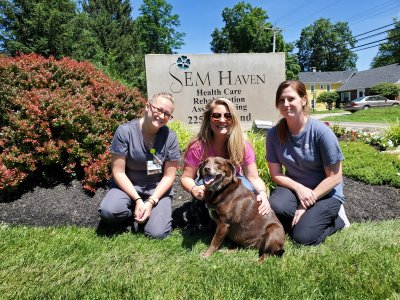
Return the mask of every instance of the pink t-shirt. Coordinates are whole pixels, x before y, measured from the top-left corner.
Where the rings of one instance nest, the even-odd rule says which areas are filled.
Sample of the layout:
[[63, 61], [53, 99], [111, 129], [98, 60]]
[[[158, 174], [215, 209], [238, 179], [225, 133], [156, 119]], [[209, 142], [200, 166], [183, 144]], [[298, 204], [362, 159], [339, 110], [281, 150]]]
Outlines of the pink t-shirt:
[[[202, 160], [203, 160], [209, 156], [216, 156], [214, 149], [212, 147], [208, 147], [205, 143], [199, 141], [195, 141], [190, 147], [187, 151], [185, 157], [184, 162], [193, 167], [198, 168]], [[249, 165], [255, 161], [255, 153], [250, 145], [246, 140], [245, 145], [245, 150], [243, 162], [240, 166], [236, 166], [237, 174], [242, 175], [241, 168]]]

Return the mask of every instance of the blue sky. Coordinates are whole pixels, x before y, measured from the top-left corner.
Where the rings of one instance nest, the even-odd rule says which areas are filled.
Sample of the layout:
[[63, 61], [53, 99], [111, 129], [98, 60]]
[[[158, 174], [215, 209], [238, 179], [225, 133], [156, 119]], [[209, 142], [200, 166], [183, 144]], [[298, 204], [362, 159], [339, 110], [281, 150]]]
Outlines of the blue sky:
[[[302, 29], [310, 25], [320, 18], [329, 18], [333, 24], [340, 21], [347, 21], [354, 36], [388, 25], [393, 23], [393, 17], [400, 19], [400, 0], [291, 0], [272, 0], [268, 1], [254, 0], [243, 1], [249, 3], [254, 7], [261, 7], [266, 11], [269, 18], [268, 22], [281, 29], [285, 42], [292, 42], [298, 40]], [[185, 45], [178, 52], [184, 54], [212, 53], [210, 49], [211, 34], [215, 28], [221, 29], [224, 25], [222, 18], [222, 10], [227, 7], [231, 8], [240, 1], [216, 0], [165, 0], [173, 6], [173, 13], [179, 14], [181, 25], [178, 31], [186, 34], [184, 39]], [[357, 70], [362, 71], [370, 68], [370, 63], [378, 51], [378, 47], [354, 52], [358, 55]], [[360, 40], [357, 46], [383, 39], [388, 35], [381, 34], [370, 38]], [[394, 27], [390, 26], [358, 37], [361, 39]], [[142, 1], [131, 0], [135, 16]], [[362, 48], [373, 46], [377, 44], [369, 44]]]

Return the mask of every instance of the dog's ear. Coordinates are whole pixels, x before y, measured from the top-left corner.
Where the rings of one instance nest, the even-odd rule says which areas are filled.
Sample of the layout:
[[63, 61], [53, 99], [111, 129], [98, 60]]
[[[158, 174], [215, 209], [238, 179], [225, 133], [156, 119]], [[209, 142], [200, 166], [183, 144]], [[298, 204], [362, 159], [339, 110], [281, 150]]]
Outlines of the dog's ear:
[[201, 161], [201, 162], [197, 170], [197, 177], [198, 179], [202, 179], [203, 178], [202, 173], [201, 171], [204, 166], [205, 162], [205, 160]]
[[232, 162], [230, 160], [226, 160], [227, 163], [229, 168], [231, 169], [232, 173], [232, 175], [236, 175], [236, 169]]

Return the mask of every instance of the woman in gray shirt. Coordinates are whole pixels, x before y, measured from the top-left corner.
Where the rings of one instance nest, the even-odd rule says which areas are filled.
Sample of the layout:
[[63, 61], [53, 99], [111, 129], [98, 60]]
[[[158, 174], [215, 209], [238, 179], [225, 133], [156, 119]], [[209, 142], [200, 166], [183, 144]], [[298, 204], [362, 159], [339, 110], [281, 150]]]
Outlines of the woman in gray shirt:
[[144, 117], [120, 125], [116, 131], [110, 148], [113, 179], [110, 189], [102, 201], [99, 210], [101, 219], [108, 224], [134, 225], [135, 231], [143, 231], [147, 235], [154, 238], [164, 238], [172, 231], [172, 186], [175, 179], [180, 153], [176, 133], [165, 125], [171, 119], [174, 108], [174, 101], [172, 95], [167, 93], [160, 93], [153, 96], [146, 105]]
[[344, 212], [343, 205], [345, 198], [343, 194], [342, 169], [342, 162], [344, 158], [337, 139], [335, 135], [329, 127], [320, 121], [309, 117], [309, 106], [306, 89], [303, 83], [299, 81], [283, 81], [276, 92], [276, 106], [283, 117], [274, 128], [268, 131], [266, 147], [268, 165], [272, 179], [277, 185], [269, 200], [271, 207], [275, 212], [289, 234], [296, 243], [306, 245], [316, 245], [324, 241], [326, 237], [343, 228], [349, 226], [349, 222]]

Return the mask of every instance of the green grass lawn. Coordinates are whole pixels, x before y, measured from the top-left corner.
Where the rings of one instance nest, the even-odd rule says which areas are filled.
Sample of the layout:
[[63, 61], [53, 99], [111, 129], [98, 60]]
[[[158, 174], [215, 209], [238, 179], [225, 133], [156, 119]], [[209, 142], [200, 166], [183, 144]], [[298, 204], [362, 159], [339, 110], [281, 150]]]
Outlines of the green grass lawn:
[[392, 107], [388, 108], [380, 108], [357, 111], [357, 112], [350, 114], [333, 116], [322, 118], [326, 121], [347, 122], [357, 122], [380, 123], [384, 123], [395, 124], [400, 122], [400, 107]]
[[[97, 236], [94, 228], [61, 227], [55, 228], [42, 228], [0, 225], [0, 299], [198, 299], [400, 299], [400, 219], [381, 222], [353, 223], [351, 227], [328, 237], [324, 243], [316, 247], [295, 246], [288, 237], [286, 241], [285, 252], [282, 258], [271, 257], [261, 264], [257, 263], [257, 250], [240, 250], [233, 253], [222, 251], [216, 253], [208, 259], [200, 259], [201, 252], [205, 251], [210, 242], [210, 237], [200, 236], [189, 231], [174, 230], [171, 236], [164, 240], [151, 240], [143, 236], [128, 233], [112, 237]], [[346, 158], [343, 163], [343, 173], [347, 176], [373, 184], [388, 184], [400, 188], [400, 160], [394, 155], [382, 154], [371, 146], [360, 142], [341, 142], [341, 147]], [[269, 187], [269, 173], [266, 166], [264, 136], [249, 132], [249, 137], [255, 147], [259, 171]], [[187, 143], [191, 136], [185, 129], [180, 132], [181, 148]], [[366, 113], [376, 113], [372, 109]]]
[[315, 247], [296, 246], [287, 239], [286, 252], [282, 258], [271, 257], [261, 264], [257, 263], [257, 250], [239, 250], [235, 252], [219, 251], [208, 259], [201, 259], [199, 254], [207, 248], [209, 239], [178, 230], [165, 240], [150, 240], [141, 235], [126, 233], [112, 238], [97, 236], [94, 229], [70, 227], [50, 228], [14, 227], [0, 226], [0, 299], [7, 299], [400, 299], [400, 220], [354, 224], [349, 228], [330, 236], [322, 245]]

